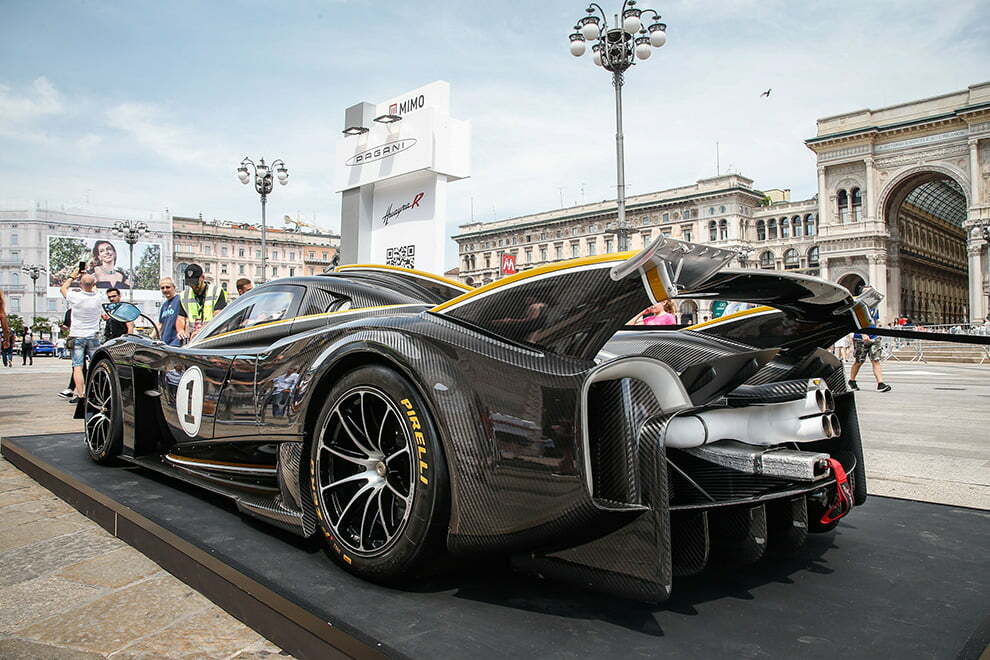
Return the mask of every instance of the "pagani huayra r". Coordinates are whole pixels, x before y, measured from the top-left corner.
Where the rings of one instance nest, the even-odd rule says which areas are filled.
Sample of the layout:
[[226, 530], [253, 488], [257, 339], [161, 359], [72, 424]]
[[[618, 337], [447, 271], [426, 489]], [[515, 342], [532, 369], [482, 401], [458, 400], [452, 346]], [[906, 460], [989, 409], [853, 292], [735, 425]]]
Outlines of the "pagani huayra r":
[[[854, 394], [846, 390], [842, 364], [823, 348], [868, 323], [870, 299], [855, 300], [840, 286], [805, 275], [724, 268], [734, 253], [660, 237], [643, 251], [588, 257], [528, 270], [476, 289], [431, 274], [387, 266], [346, 266], [325, 275], [275, 280], [236, 299], [182, 348], [139, 336], [120, 337], [99, 349], [88, 371], [86, 398], [80, 409], [88, 451], [96, 462], [128, 461], [230, 497], [242, 511], [303, 536], [321, 535], [331, 555], [346, 571], [380, 582], [401, 582], [439, 556], [502, 553], [520, 570], [569, 580], [621, 596], [660, 603], [670, 595], [674, 577], [698, 573], [712, 560], [757, 561], [770, 546], [797, 548], [810, 532], [830, 531], [867, 493]], [[690, 328], [628, 327], [627, 321], [652, 303], [672, 297], [732, 300], [752, 308]], [[136, 309], [121, 303], [117, 315]]]

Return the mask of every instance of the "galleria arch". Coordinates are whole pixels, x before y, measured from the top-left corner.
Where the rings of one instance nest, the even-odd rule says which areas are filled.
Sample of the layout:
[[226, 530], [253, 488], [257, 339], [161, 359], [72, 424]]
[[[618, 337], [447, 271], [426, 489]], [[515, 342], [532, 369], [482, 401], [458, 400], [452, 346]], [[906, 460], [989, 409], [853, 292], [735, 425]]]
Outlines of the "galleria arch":
[[990, 82], [959, 92], [876, 110], [864, 110], [818, 120], [818, 135], [805, 142], [816, 154], [818, 166], [821, 276], [840, 282], [867, 282], [886, 296], [880, 313], [883, 324], [902, 314], [927, 325], [982, 320], [988, 313], [987, 245], [979, 228], [990, 221], [988, 194], [990, 175]]

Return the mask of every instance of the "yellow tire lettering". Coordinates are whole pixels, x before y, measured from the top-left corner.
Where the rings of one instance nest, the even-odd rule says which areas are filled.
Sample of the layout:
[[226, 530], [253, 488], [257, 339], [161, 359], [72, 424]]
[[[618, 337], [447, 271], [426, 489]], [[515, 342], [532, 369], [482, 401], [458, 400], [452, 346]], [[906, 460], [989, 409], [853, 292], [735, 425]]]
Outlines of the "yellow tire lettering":
[[342, 554], [342, 558], [349, 564], [353, 563], [352, 562], [352, 559], [347, 555], [346, 554]]
[[427, 484], [429, 483], [427, 478], [421, 474], [420, 476], [420, 480], [423, 484]]

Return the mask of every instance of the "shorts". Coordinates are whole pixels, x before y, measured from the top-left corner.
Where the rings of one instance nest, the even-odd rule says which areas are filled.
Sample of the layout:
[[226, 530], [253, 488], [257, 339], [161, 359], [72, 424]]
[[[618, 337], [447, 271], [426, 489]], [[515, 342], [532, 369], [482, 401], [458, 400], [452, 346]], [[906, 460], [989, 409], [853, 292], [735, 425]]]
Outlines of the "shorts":
[[72, 360], [72, 367], [80, 367], [84, 366], [86, 358], [92, 356], [100, 345], [100, 340], [95, 336], [90, 337], [73, 337]]
[[880, 361], [881, 357], [881, 348], [879, 340], [868, 343], [862, 340], [853, 340], [854, 352], [854, 361], [860, 363], [865, 362], [867, 358], [872, 361]]

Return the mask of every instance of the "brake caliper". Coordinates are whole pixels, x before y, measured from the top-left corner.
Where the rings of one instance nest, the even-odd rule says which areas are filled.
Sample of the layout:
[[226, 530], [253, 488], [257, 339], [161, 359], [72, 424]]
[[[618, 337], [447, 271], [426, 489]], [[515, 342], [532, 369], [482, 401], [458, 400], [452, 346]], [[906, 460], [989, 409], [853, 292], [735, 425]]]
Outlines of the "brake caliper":
[[827, 461], [836, 481], [835, 496], [820, 520], [821, 524], [828, 524], [837, 520], [846, 515], [853, 506], [853, 495], [848, 476], [839, 461], [830, 457]]

